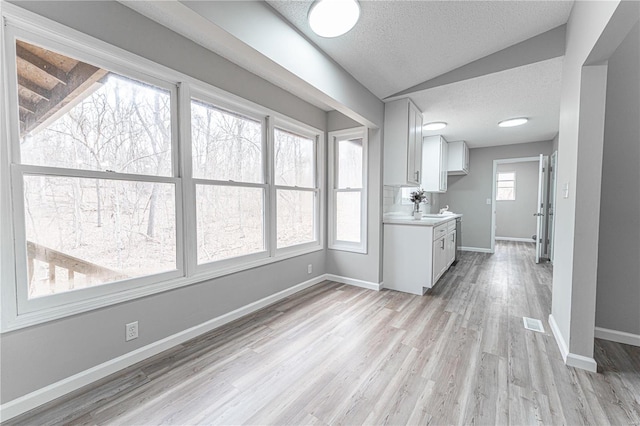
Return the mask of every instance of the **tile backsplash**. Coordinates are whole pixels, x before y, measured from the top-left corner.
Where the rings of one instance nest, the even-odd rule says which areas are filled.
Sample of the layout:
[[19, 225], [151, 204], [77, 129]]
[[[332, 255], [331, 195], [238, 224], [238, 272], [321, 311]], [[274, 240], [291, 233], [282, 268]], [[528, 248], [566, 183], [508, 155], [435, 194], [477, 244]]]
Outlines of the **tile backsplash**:
[[[403, 204], [402, 193], [402, 188], [394, 186], [383, 186], [383, 213], [396, 212], [403, 212], [410, 214], [413, 210], [413, 203], [405, 199]], [[437, 213], [438, 206], [433, 203], [437, 203], [438, 194], [428, 193], [427, 204], [422, 204], [421, 209], [422, 210], [427, 213]], [[409, 192], [418, 188], [406, 188]]]

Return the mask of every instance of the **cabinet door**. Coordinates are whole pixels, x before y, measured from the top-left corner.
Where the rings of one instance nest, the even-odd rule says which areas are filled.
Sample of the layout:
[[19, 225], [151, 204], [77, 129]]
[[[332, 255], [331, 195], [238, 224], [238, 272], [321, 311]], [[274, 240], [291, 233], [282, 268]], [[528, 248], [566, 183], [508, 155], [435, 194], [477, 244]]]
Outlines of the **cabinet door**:
[[415, 124], [416, 116], [410, 103], [408, 106], [408, 130], [407, 153], [407, 182], [412, 183], [417, 183], [418, 180], [415, 167], [416, 157], [416, 145], [417, 143], [415, 129]]
[[408, 118], [408, 133], [407, 160], [407, 182], [414, 184], [419, 186], [421, 181], [422, 159], [422, 113], [411, 103], [409, 103]]
[[415, 125], [415, 160], [413, 164], [414, 169], [416, 172], [416, 182], [419, 186], [421, 184], [422, 174], [422, 160], [423, 138], [422, 134], [423, 118], [422, 114], [416, 107], [412, 110], [415, 117], [414, 127]]
[[447, 238], [447, 252], [446, 254], [447, 260], [446, 262], [447, 266], [451, 265], [455, 259], [456, 245], [456, 232], [455, 230], [453, 231], [448, 233]]
[[463, 170], [468, 173], [469, 169], [469, 149], [465, 142], [464, 144], [463, 142], [463, 154], [464, 152]]
[[440, 192], [446, 192], [447, 190], [448, 163], [448, 144], [444, 138], [441, 138], [440, 166]]
[[446, 260], [446, 236], [441, 237], [433, 242], [433, 284], [435, 285], [436, 282], [440, 277], [446, 268], [447, 267]]

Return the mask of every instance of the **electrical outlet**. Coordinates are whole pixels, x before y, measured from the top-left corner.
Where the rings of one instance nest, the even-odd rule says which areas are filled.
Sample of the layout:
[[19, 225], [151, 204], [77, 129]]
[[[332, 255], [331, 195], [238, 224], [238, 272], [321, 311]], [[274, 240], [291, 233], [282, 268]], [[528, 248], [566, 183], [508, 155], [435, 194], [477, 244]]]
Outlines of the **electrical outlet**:
[[133, 340], [138, 338], [138, 321], [136, 321], [125, 325], [126, 330], [125, 341], [128, 341]]
[[308, 270], [308, 274], [311, 274], [313, 269], [312, 264], [309, 264], [308, 267], [307, 272]]

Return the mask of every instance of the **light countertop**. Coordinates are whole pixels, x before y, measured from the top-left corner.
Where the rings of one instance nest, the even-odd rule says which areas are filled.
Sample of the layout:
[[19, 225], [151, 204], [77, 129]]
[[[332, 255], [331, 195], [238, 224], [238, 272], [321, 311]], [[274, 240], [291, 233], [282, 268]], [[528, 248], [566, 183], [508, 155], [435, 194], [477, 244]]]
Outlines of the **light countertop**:
[[454, 220], [459, 217], [462, 217], [462, 214], [434, 215], [425, 216], [417, 220], [412, 215], [408, 215], [404, 213], [388, 213], [383, 216], [383, 223], [386, 224], [412, 225], [419, 226], [436, 226], [449, 221]]

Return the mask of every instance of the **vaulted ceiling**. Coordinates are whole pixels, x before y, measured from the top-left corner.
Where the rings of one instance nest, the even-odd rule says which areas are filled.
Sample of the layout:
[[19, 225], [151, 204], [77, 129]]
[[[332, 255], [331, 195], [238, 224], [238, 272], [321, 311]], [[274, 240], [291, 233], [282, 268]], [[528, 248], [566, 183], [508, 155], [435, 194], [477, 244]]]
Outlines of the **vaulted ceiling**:
[[[386, 101], [402, 97], [410, 97], [424, 112], [425, 122], [441, 120], [451, 124], [441, 133], [450, 140], [466, 140], [471, 147], [490, 146], [552, 139], [558, 131], [562, 58], [564, 51], [564, 25], [568, 19], [574, 1], [360, 1], [361, 17], [355, 28], [343, 36], [327, 39], [317, 36], [310, 29], [306, 18], [312, 0], [283, 1], [268, 0], [272, 14], [295, 30], [305, 40], [351, 75], [379, 99]], [[243, 20], [239, 11], [232, 22], [224, 21], [214, 13], [244, 7], [236, 2], [205, 2], [183, 1], [166, 2], [122, 1], [127, 5], [226, 57], [242, 66], [326, 110], [339, 109], [330, 97], [318, 96], [319, 90], [307, 90], [291, 78], [301, 75], [292, 70], [290, 74], [267, 71], [279, 54], [278, 65], [287, 68], [282, 54], [297, 58], [307, 54], [292, 47], [300, 44], [284, 45], [265, 53], [271, 34], [261, 33], [258, 42], [255, 37], [259, 23], [251, 19]], [[188, 25], [190, 21], [203, 19], [223, 29], [221, 36], [232, 35], [260, 53], [268, 56], [269, 61], [257, 62], [255, 57], [247, 59], [247, 50], [226, 47], [195, 25]], [[498, 128], [497, 121], [516, 116], [526, 116], [532, 119], [526, 126], [507, 130]], [[188, 10], [180, 20], [174, 12]]]

